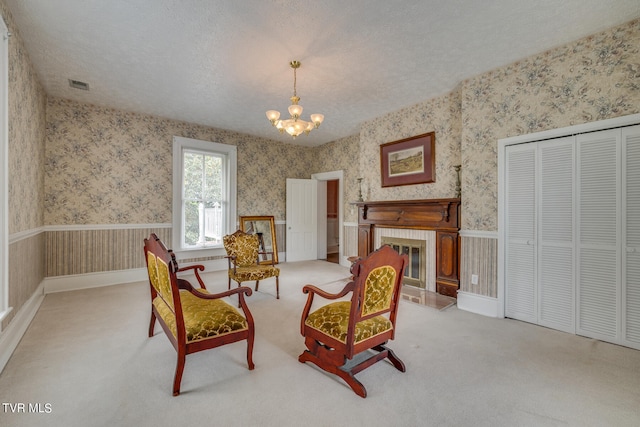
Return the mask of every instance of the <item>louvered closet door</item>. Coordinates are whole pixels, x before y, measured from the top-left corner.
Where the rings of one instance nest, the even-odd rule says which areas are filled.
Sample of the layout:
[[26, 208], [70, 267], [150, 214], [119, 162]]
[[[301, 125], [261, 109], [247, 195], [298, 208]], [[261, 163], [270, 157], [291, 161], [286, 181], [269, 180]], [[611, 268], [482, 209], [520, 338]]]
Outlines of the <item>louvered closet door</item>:
[[618, 177], [620, 153], [619, 149], [620, 129], [577, 135], [577, 155], [578, 159], [577, 184], [577, 229], [578, 233], [577, 276], [577, 318], [576, 333], [582, 335], [615, 342], [618, 338], [621, 286], [620, 274], [619, 215], [620, 210]]
[[505, 316], [529, 322], [537, 323], [536, 258], [535, 244], [536, 224], [535, 193], [536, 151], [535, 144], [526, 144], [506, 147], [506, 213], [505, 218], [507, 250], [505, 256]]
[[622, 136], [623, 180], [622, 184], [624, 197], [624, 219], [623, 236], [625, 253], [623, 255], [623, 271], [625, 275], [623, 282], [623, 324], [624, 338], [626, 345], [640, 349], [640, 125], [622, 129]]
[[575, 333], [574, 227], [574, 137], [566, 137], [538, 143], [538, 174], [539, 178], [538, 211], [539, 220], [537, 241], [538, 245], [538, 299], [539, 303], [538, 324], [567, 332]]

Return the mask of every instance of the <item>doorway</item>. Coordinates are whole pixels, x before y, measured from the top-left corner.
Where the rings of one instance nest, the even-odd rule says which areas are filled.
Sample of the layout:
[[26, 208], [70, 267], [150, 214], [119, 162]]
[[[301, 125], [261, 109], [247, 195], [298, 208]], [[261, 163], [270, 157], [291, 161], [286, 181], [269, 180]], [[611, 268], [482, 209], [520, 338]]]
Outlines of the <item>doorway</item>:
[[326, 211], [319, 208], [318, 215], [326, 217], [326, 230], [319, 229], [319, 233], [323, 233], [327, 239], [317, 239], [323, 243], [325, 251], [319, 250], [319, 253], [326, 253], [326, 260], [346, 266], [350, 265], [343, 258], [343, 197], [344, 191], [343, 187], [344, 179], [344, 170], [335, 171], [313, 174], [312, 178], [326, 184], [326, 203], [319, 203], [318, 206], [326, 206]]
[[327, 261], [335, 263], [339, 263], [339, 251], [340, 245], [338, 215], [338, 204], [339, 180], [335, 179], [327, 180], [327, 204], [327, 228], [326, 232], [327, 252]]

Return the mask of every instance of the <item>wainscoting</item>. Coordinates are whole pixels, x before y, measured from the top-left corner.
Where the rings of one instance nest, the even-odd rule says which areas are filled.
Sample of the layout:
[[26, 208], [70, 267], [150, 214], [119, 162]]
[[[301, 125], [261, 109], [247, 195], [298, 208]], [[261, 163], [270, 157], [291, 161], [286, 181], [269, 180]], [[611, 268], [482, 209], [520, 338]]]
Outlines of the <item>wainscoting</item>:
[[45, 234], [40, 230], [22, 237], [12, 238], [9, 247], [9, 302], [9, 306], [15, 309], [2, 321], [2, 329], [3, 331], [19, 310], [34, 294], [42, 283], [45, 276], [44, 266], [45, 262], [44, 242]]
[[96, 229], [47, 231], [45, 244], [46, 262], [45, 276], [50, 277], [84, 274], [98, 272], [118, 271], [145, 267], [143, 248], [143, 240], [153, 232], [168, 246], [171, 247], [171, 227], [154, 226], [142, 228], [128, 228]]
[[[457, 304], [459, 309], [491, 317], [503, 317], [503, 309], [499, 307], [497, 273], [497, 241], [498, 236], [497, 232], [460, 230], [461, 244], [460, 285]], [[473, 284], [472, 276], [477, 276], [477, 284]]]

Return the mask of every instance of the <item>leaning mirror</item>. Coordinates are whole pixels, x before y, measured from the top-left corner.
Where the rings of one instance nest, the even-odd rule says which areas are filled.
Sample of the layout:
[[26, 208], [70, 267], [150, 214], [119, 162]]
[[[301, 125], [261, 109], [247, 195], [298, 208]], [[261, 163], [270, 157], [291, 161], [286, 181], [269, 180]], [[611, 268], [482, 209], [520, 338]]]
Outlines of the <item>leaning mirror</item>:
[[271, 258], [274, 264], [278, 264], [278, 255], [276, 238], [274, 220], [274, 216], [240, 216], [240, 229], [246, 233], [258, 235], [260, 243], [260, 252], [264, 252], [269, 253], [266, 255], [260, 254], [260, 264], [271, 264]]

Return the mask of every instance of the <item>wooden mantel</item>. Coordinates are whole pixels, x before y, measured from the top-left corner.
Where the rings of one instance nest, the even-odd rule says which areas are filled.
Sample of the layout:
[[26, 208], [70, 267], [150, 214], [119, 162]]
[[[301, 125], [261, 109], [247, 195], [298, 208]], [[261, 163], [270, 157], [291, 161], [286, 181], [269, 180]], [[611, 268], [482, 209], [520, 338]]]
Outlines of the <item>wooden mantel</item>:
[[358, 257], [364, 257], [374, 250], [374, 229], [378, 227], [435, 230], [436, 234], [436, 291], [441, 294], [456, 297], [459, 286], [459, 237], [458, 233], [460, 228], [460, 199], [456, 198], [443, 199], [411, 200], [387, 201], [368, 201], [355, 203], [358, 208]]

